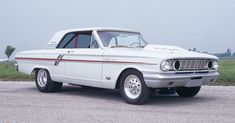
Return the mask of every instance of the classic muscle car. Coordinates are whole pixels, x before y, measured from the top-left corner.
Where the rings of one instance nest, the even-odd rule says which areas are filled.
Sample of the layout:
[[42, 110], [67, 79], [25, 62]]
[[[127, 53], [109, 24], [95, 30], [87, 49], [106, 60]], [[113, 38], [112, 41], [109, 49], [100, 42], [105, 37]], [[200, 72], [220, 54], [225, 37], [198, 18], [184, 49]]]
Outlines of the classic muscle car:
[[75, 29], [60, 31], [55, 34], [49, 42], [46, 49], [21, 52], [16, 54], [17, 68], [20, 72], [35, 75], [35, 80], [38, 90], [42, 92], [53, 92], [58, 91], [62, 88], [62, 83], [70, 83], [83, 86], [88, 86], [111, 89], [119, 89], [120, 93], [127, 103], [134, 104], [142, 104], [148, 100], [151, 91], [155, 89], [166, 88], [173, 88], [179, 96], [192, 97], [198, 93], [202, 84], [207, 84], [215, 81], [219, 75], [217, 71], [218, 67], [218, 58], [212, 55], [189, 51], [183, 49], [175, 46], [157, 45], [150, 44], [146, 41], [145, 41], [140, 32], [125, 29], [109, 28], [86, 28], [84, 29]]

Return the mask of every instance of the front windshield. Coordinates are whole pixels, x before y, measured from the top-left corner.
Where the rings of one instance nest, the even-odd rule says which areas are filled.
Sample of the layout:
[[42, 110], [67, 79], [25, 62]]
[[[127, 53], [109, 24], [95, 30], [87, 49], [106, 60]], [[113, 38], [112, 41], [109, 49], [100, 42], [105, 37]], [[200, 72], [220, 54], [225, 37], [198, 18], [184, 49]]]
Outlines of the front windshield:
[[113, 48], [118, 47], [122, 47], [141, 48], [145, 46], [146, 46], [147, 43], [145, 42], [140, 33], [134, 32], [117, 31], [99, 31], [97, 32], [104, 46], [105, 47], [109, 47]]

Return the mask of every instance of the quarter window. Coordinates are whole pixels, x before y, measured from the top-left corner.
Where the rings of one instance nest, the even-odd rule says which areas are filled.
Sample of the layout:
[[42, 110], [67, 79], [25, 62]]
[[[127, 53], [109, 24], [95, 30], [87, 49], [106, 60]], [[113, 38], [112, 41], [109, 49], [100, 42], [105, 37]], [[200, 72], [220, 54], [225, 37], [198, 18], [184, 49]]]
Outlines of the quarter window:
[[64, 36], [64, 37], [61, 42], [57, 47], [58, 48], [97, 48], [99, 47], [98, 44], [92, 35], [92, 31], [87, 31], [85, 32], [78, 32], [70, 33]]

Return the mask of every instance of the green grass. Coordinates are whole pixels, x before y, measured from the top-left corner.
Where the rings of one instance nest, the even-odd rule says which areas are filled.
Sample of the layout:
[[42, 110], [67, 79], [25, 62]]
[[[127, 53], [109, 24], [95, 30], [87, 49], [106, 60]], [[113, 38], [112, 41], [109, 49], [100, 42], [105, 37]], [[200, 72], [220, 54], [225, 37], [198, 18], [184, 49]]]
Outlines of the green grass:
[[235, 85], [235, 59], [231, 58], [226, 58], [224, 59], [220, 59], [219, 67], [219, 71], [220, 75], [218, 81], [217, 80], [216, 84], [223, 85]]
[[[220, 63], [219, 71], [220, 75], [219, 78], [215, 84], [218, 85], [235, 85], [235, 59], [233, 58], [223, 58], [225, 59], [220, 59]], [[25, 81], [34, 80], [32, 79], [34, 78], [29, 75], [24, 74], [16, 71], [13, 62], [9, 63], [0, 63], [0, 80], [11, 81], [17, 80], [20, 81]]]
[[5, 81], [29, 81], [34, 79], [29, 75], [24, 74], [19, 72], [15, 70], [15, 67], [13, 62], [6, 62], [4, 63], [0, 63], [0, 80]]

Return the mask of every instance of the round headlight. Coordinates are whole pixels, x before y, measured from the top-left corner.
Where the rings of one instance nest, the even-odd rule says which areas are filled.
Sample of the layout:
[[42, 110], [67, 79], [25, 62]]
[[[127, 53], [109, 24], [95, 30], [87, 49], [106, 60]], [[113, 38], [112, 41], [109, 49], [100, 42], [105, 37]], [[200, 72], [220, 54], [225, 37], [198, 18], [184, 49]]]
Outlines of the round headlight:
[[172, 66], [170, 62], [171, 61], [166, 61], [168, 60], [164, 61], [161, 63], [161, 70], [166, 71], [170, 70], [171, 68], [172, 70]]
[[207, 68], [210, 69], [214, 68], [213, 67], [213, 64], [212, 60], [209, 60], [207, 64]]
[[177, 59], [175, 62], [174, 60], [173, 67], [175, 70], [179, 70], [180, 66], [180, 63]]
[[213, 69], [217, 70], [219, 66], [218, 63], [218, 61], [214, 61], [213, 64]]

